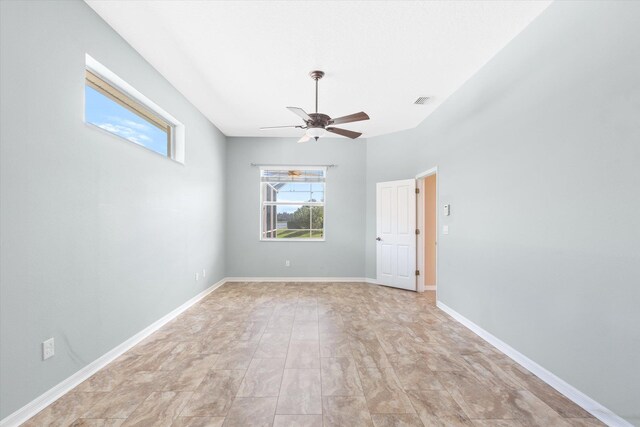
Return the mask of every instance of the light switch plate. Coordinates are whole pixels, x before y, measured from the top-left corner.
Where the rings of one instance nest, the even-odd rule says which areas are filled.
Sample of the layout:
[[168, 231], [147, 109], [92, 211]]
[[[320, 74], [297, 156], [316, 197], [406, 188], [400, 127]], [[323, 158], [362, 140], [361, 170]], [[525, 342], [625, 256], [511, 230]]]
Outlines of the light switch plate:
[[448, 235], [449, 233], [449, 226], [447, 225], [443, 225], [443, 230], [442, 230], [444, 235]]

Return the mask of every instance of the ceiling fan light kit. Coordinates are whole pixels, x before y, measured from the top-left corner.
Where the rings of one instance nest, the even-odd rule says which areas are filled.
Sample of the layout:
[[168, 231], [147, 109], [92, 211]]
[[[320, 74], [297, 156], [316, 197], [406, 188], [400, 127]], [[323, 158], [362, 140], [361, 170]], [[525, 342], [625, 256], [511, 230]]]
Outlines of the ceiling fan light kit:
[[300, 117], [304, 121], [304, 125], [279, 126], [269, 127], [262, 127], [261, 130], [284, 128], [295, 128], [306, 129], [305, 135], [297, 141], [303, 143], [308, 141], [313, 138], [317, 141], [319, 137], [325, 136], [328, 132], [354, 139], [358, 138], [362, 133], [329, 126], [336, 124], [350, 123], [358, 121], [369, 120], [369, 116], [365, 113], [361, 112], [333, 119], [328, 115], [318, 112], [318, 82], [325, 74], [323, 71], [315, 70], [309, 73], [310, 77], [315, 81], [315, 113], [306, 113], [302, 108], [296, 107], [286, 107], [292, 112]]

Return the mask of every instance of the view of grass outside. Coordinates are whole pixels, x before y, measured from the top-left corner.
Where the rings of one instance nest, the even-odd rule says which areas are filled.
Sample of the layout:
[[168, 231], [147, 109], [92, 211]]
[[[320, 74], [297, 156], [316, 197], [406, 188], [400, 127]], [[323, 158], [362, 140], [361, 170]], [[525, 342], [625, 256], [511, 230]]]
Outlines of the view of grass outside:
[[323, 230], [293, 230], [285, 229], [283, 230], [276, 230], [276, 237], [278, 238], [323, 238]]

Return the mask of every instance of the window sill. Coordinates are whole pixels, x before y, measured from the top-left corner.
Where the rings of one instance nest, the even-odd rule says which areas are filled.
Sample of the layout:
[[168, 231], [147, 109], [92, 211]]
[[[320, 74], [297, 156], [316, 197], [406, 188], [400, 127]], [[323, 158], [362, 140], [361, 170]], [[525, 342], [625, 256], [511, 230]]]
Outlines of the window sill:
[[277, 238], [265, 239], [261, 238], [259, 242], [324, 242], [327, 240], [324, 238]]

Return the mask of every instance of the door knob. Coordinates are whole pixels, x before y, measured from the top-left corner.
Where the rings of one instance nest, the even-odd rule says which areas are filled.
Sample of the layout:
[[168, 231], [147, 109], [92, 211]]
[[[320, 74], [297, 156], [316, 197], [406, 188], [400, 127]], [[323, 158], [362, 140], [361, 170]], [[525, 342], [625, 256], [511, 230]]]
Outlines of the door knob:
[[381, 241], [382, 239], [379, 237], [376, 238], [377, 241]]

